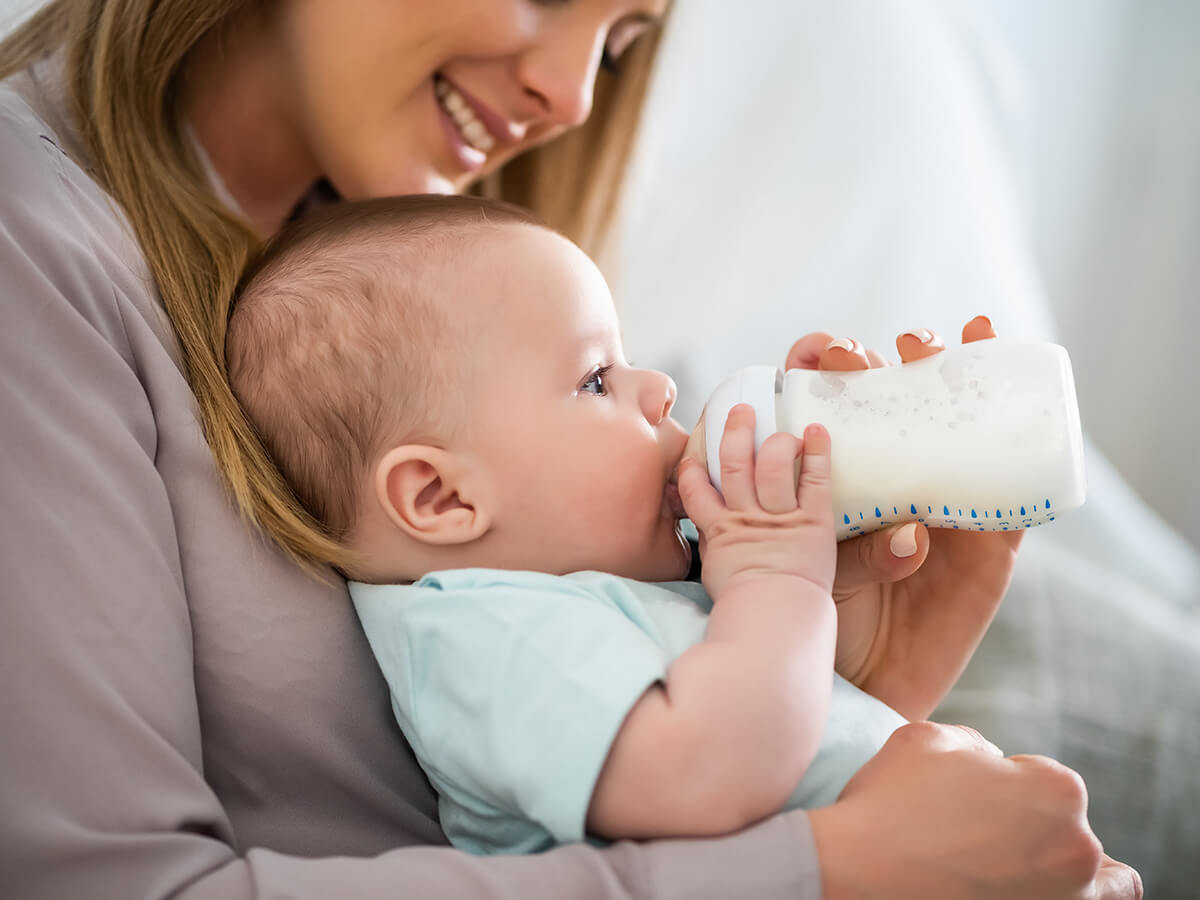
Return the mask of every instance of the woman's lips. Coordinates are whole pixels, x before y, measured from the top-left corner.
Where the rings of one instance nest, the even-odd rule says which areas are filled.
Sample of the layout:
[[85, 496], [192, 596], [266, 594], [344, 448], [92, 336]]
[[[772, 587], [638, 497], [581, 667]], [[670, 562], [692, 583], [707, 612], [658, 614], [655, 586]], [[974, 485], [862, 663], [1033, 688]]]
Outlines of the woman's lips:
[[487, 154], [469, 144], [460, 132], [458, 127], [440, 101], [435, 95], [434, 101], [439, 119], [448, 143], [461, 169], [465, 172], [471, 173], [482, 169], [487, 160]]
[[440, 73], [435, 73], [433, 80], [435, 99], [440, 119], [450, 145], [461, 167], [468, 172], [480, 170], [493, 152], [504, 150], [522, 139], [525, 131], [492, 110]]
[[456, 83], [440, 74], [437, 77], [446, 83], [450, 89], [458, 93], [465, 102], [477, 120], [481, 123], [497, 144], [503, 145], [516, 143], [524, 137], [525, 129], [518, 126], [496, 112]]

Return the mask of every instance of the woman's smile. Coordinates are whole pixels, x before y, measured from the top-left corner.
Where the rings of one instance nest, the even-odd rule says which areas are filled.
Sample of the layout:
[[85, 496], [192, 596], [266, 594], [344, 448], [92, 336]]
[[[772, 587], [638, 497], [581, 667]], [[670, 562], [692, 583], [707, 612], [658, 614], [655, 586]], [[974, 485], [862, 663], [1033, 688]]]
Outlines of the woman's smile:
[[482, 168], [492, 150], [514, 144], [524, 136], [524, 130], [490, 108], [439, 73], [435, 73], [433, 79], [435, 96], [440, 116], [451, 147], [465, 171], [475, 171]]

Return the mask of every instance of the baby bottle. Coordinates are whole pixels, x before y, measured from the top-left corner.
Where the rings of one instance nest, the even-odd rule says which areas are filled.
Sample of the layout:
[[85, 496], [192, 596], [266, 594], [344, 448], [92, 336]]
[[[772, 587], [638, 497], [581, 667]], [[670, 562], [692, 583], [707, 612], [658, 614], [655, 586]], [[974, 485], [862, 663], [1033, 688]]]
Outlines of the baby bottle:
[[739, 403], [749, 403], [756, 412], [756, 447], [778, 429], [800, 434], [809, 423], [823, 424], [831, 434], [834, 513], [840, 540], [896, 523], [916, 520], [929, 526], [979, 531], [1015, 531], [1054, 520], [1057, 514], [1080, 506], [1085, 500], [1082, 437], [1071, 366], [1065, 349], [1052, 343], [1005, 343], [992, 339], [965, 344], [904, 365], [849, 372], [749, 367], [731, 376], [713, 392], [693, 436], [693, 449], [705, 456], [713, 484], [720, 490], [719, 446], [728, 412]]

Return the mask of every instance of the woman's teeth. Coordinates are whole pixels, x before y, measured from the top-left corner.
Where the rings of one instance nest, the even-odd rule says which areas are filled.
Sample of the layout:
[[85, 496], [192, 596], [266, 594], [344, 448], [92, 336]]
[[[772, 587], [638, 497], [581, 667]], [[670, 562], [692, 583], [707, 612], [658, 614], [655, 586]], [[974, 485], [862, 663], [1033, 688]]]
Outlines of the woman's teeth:
[[447, 82], [439, 78], [436, 82], [435, 91], [441, 105], [456, 125], [459, 132], [467, 143], [484, 153], [488, 152], [495, 146], [495, 139], [479, 120], [461, 95]]

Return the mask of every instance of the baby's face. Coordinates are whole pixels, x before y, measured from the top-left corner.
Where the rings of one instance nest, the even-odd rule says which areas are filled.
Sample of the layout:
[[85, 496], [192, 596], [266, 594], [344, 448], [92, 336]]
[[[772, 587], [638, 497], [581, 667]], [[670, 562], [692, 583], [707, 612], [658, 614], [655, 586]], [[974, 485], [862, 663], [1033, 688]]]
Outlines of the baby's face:
[[676, 526], [683, 513], [671, 477], [689, 436], [668, 414], [675, 398], [675, 385], [664, 373], [632, 368], [625, 361], [612, 299], [602, 276], [586, 255], [568, 241], [544, 229], [514, 225], [484, 237], [469, 267], [476, 290], [461, 310], [473, 320], [472, 383], [465, 442], [474, 464], [486, 470], [495, 502], [493, 540], [503, 542], [503, 566], [557, 573], [593, 569], [649, 581], [679, 579], [687, 573], [690, 553]]

